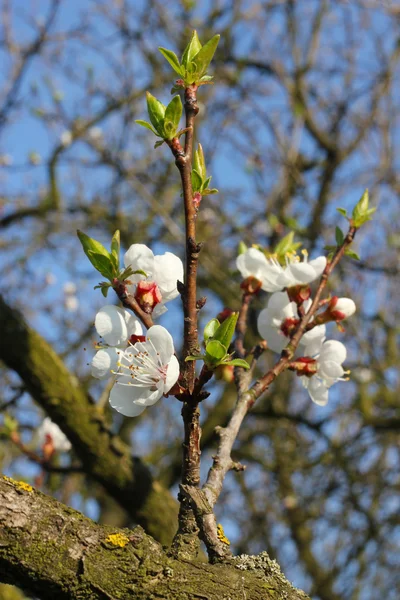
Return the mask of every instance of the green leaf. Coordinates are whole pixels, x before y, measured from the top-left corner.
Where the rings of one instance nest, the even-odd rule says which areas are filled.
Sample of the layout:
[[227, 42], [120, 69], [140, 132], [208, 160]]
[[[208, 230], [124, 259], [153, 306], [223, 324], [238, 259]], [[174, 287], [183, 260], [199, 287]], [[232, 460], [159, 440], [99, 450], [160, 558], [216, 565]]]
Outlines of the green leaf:
[[93, 252], [104, 256], [110, 259], [110, 254], [102, 244], [79, 230], [77, 230], [77, 234], [86, 255], [92, 263], [92, 260], [88, 252]]
[[201, 84], [211, 83], [214, 78], [213, 76], [212, 76], [205, 75], [201, 77], [198, 83]]
[[238, 317], [238, 313], [232, 313], [229, 317], [224, 320], [214, 334], [213, 339], [219, 341], [224, 347], [229, 348], [230, 343], [234, 334], [237, 321]]
[[274, 250], [278, 257], [282, 258], [289, 252], [294, 252], [302, 244], [294, 241], [294, 231], [292, 231], [279, 241]]
[[[165, 111], [164, 124], [164, 131], [167, 139], [171, 139], [175, 136], [178, 129], [180, 120], [182, 115], [182, 103], [179, 95], [176, 95], [171, 101], [168, 105]], [[171, 126], [169, 125], [171, 122]]]
[[210, 176], [204, 181], [203, 186], [203, 188], [204, 190], [208, 189], [209, 186], [212, 178], [212, 176]]
[[166, 108], [164, 104], [162, 103], [149, 92], [146, 92], [147, 104], [148, 112], [150, 120], [152, 124], [161, 137], [163, 133], [163, 124]]
[[241, 367], [249, 370], [250, 366], [245, 360], [241, 359], [234, 359], [229, 361], [223, 363], [223, 364], [236, 367]]
[[238, 255], [240, 255], [246, 252], [248, 249], [247, 245], [242, 241], [240, 241], [238, 245], [238, 251], [237, 249]]
[[160, 141], [155, 142], [154, 147], [155, 148], [157, 148], [164, 144], [164, 140], [160, 140]]
[[212, 318], [206, 325], [203, 332], [204, 340], [206, 341], [210, 338], [212, 338], [220, 325], [220, 323], [217, 318]]
[[98, 271], [105, 277], [110, 280], [112, 280], [116, 273], [110, 256], [105, 256], [102, 254], [89, 250], [88, 255], [89, 259], [94, 267]]
[[201, 50], [202, 46], [198, 37], [197, 31], [193, 30], [191, 38], [182, 55], [181, 62], [183, 66], [187, 68], [188, 64], [191, 62], [193, 57]]
[[176, 73], [177, 73], [181, 76], [183, 75], [181, 66], [178, 58], [174, 52], [170, 50], [166, 49], [162, 47], [157, 48], [160, 52], [172, 67]]
[[202, 195], [211, 195], [218, 194], [219, 192], [219, 190], [215, 188], [211, 189], [207, 189], [202, 191]]
[[347, 210], [343, 208], [336, 208], [337, 211], [343, 216], [347, 218]]
[[119, 269], [119, 265], [120, 245], [120, 231], [116, 230], [113, 236], [111, 243], [111, 255], [114, 260], [114, 265], [117, 270]]
[[226, 356], [227, 352], [227, 348], [218, 340], [212, 339], [207, 343], [206, 348], [206, 358], [209, 362], [214, 363], [222, 360]]
[[363, 194], [361, 198], [357, 204], [354, 208], [352, 215], [353, 225], [358, 228], [368, 221], [372, 219], [370, 217], [376, 210], [376, 208], [369, 208], [369, 198], [368, 189], [366, 189]]
[[220, 37], [219, 33], [206, 43], [192, 59], [195, 63], [197, 68], [198, 78], [199, 79], [205, 74], [210, 63], [213, 57], [219, 42]]
[[136, 123], [146, 128], [156, 135], [159, 136], [159, 135], [152, 125], [146, 121], [142, 120], [135, 120], [135, 124]]
[[185, 358], [185, 362], [193, 361], [198, 360], [204, 360], [205, 357], [202, 355], [190, 355]]
[[201, 144], [199, 143], [197, 149], [194, 154], [194, 168], [199, 174], [203, 181], [206, 177], [206, 166], [204, 157], [204, 153]]
[[337, 226], [335, 230], [335, 237], [337, 245], [340, 246], [343, 244], [344, 240], [344, 235], [341, 229]]
[[189, 85], [190, 84], [194, 83], [198, 78], [198, 74], [196, 64], [193, 62], [189, 62], [186, 68], [185, 81], [185, 83]]
[[196, 169], [193, 169], [191, 174], [192, 186], [194, 192], [196, 192], [201, 191], [202, 185], [202, 179]]
[[348, 248], [347, 248], [344, 253], [347, 256], [354, 259], [355, 260], [360, 260], [360, 256], [355, 252], [352, 250]]

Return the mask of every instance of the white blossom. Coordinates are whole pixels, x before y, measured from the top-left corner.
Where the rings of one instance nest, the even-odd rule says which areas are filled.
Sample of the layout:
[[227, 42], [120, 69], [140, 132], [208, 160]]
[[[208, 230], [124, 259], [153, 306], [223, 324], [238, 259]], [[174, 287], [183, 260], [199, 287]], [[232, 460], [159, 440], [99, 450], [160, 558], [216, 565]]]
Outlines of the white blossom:
[[39, 446], [42, 447], [48, 440], [50, 438], [55, 451], [65, 452], [71, 450], [71, 444], [67, 438], [57, 425], [53, 422], [52, 422], [50, 418], [46, 417], [40, 426], [37, 431], [37, 441]]
[[72, 142], [72, 134], [70, 131], [66, 130], [62, 132], [62, 133], [60, 136], [60, 141], [61, 143], [64, 147], [68, 147]]
[[284, 272], [283, 268], [276, 259], [267, 259], [263, 252], [255, 248], [250, 248], [236, 258], [236, 265], [243, 278], [253, 277], [261, 282], [261, 289], [267, 292], [273, 292], [282, 290], [283, 286], [278, 281]]
[[[154, 255], [150, 248], [143, 244], [132, 244], [125, 254], [124, 259], [124, 263], [126, 267], [131, 266], [133, 271], [140, 270], [144, 271], [147, 275], [138, 274], [130, 276], [129, 279], [133, 285], [127, 287], [131, 293], [135, 294], [137, 290], [137, 284], [142, 281], [151, 282], [155, 283], [161, 295], [161, 302], [151, 307], [154, 308], [153, 316], [157, 317], [166, 311], [164, 304], [178, 296], [177, 281], [183, 282], [183, 265], [181, 259], [172, 253], [168, 252], [162, 255]], [[140, 298], [137, 298], [140, 303]]]
[[316, 359], [317, 372], [310, 377], [304, 376], [301, 377], [303, 385], [308, 391], [312, 401], [319, 405], [323, 406], [327, 404], [328, 400], [328, 390], [336, 381], [344, 380], [343, 376], [345, 372], [342, 366], [347, 354], [345, 346], [341, 342], [334, 340], [329, 340], [322, 343], [318, 353], [315, 352], [315, 347], [305, 347], [305, 355]]
[[176, 382], [179, 375], [179, 363], [174, 354], [174, 347], [172, 337], [164, 327], [155, 324], [147, 331], [146, 340], [128, 347], [120, 356], [119, 369], [116, 373], [117, 378], [110, 394], [110, 403], [113, 408], [124, 415], [133, 417], [142, 413], [146, 407], [153, 405], [165, 394], [169, 391]]
[[112, 305], [107, 305], [102, 307], [96, 315], [95, 322], [95, 327], [98, 334], [102, 339], [104, 345], [100, 348], [92, 359], [91, 368], [91, 375], [99, 379], [105, 379], [111, 376], [112, 372], [117, 370], [120, 357], [121, 354], [127, 346], [128, 342], [132, 335], [137, 336], [142, 336], [142, 327], [137, 318], [126, 310]]
[[103, 135], [102, 129], [99, 127], [95, 126], [90, 128], [89, 129], [87, 133], [89, 139], [94, 142], [99, 141], [102, 139]]
[[326, 266], [326, 257], [322, 256], [308, 262], [308, 256], [306, 251], [303, 251], [303, 262], [300, 261], [298, 256], [294, 253], [288, 253], [286, 256], [286, 266], [282, 266], [275, 257], [266, 257], [263, 252], [255, 248], [250, 248], [236, 258], [236, 265], [244, 280], [245, 279], [252, 276], [261, 282], [261, 289], [268, 292], [277, 292], [289, 287], [293, 287], [299, 285], [306, 285], [320, 277]]
[[[299, 319], [296, 302], [290, 302], [287, 292], [276, 292], [270, 297], [266, 308], [261, 311], [259, 315], [257, 324], [259, 332], [262, 338], [266, 340], [269, 348], [275, 352], [280, 353], [288, 343], [292, 333], [299, 323]], [[307, 346], [310, 350], [319, 348], [325, 336], [325, 325], [318, 325], [302, 336], [300, 343]], [[303, 306], [306, 312], [311, 307], [311, 299], [304, 301]]]
[[326, 257], [321, 256], [308, 262], [308, 253], [303, 249], [303, 261], [301, 262], [296, 254], [288, 254], [286, 257], [286, 265], [281, 276], [277, 282], [281, 285], [281, 289], [291, 287], [298, 285], [306, 285], [312, 282], [321, 276], [326, 266]]
[[79, 306], [79, 302], [78, 298], [74, 295], [67, 295], [64, 299], [64, 305], [67, 311], [71, 312], [75, 312], [78, 310]]

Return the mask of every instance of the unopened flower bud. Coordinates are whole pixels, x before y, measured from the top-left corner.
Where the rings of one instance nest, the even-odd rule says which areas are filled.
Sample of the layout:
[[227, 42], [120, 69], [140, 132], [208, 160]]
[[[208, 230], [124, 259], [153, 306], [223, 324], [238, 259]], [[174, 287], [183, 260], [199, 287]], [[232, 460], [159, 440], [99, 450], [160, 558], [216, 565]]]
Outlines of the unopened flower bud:
[[345, 319], [353, 315], [356, 310], [356, 306], [353, 300], [346, 298], [339, 298], [335, 295], [330, 301], [327, 309], [330, 313], [334, 321], [339, 321]]
[[215, 377], [217, 380], [221, 380], [227, 383], [231, 383], [233, 381], [234, 377], [234, 367], [231, 365], [220, 365], [214, 370]]
[[135, 298], [140, 306], [146, 313], [151, 314], [153, 311], [156, 305], [160, 303], [162, 299], [161, 293], [156, 283], [147, 281], [140, 281], [137, 285], [135, 294]]
[[200, 192], [195, 192], [193, 195], [193, 204], [196, 211], [199, 209], [200, 203], [202, 199], [202, 194], [201, 196]]

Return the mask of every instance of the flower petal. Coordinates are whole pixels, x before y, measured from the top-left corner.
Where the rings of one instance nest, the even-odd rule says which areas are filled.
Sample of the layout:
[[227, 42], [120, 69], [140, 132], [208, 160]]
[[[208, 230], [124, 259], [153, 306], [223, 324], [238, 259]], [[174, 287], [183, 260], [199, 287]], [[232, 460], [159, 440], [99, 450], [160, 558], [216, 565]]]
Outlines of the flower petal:
[[133, 270], [141, 269], [146, 272], [148, 278], [151, 279], [153, 274], [154, 264], [154, 255], [150, 248], [143, 244], [132, 244], [124, 256], [124, 261], [125, 267], [132, 266]]
[[334, 361], [328, 360], [319, 365], [318, 373], [325, 381], [329, 387], [338, 379], [343, 376], [344, 372], [343, 368], [339, 363]]
[[311, 263], [299, 262], [290, 264], [287, 268], [290, 272], [295, 280], [297, 284], [307, 284], [315, 280], [318, 276], [316, 272]]
[[133, 402], [132, 393], [131, 391], [134, 386], [124, 386], [115, 384], [112, 389], [110, 393], [109, 401], [111, 406], [120, 413], [126, 416], [131, 417], [138, 416], [145, 410], [146, 406], [139, 406]]
[[321, 348], [323, 343], [325, 339], [326, 329], [325, 325], [321, 325], [315, 327], [311, 330], [303, 335], [301, 339], [300, 344], [305, 345], [304, 352], [305, 356], [313, 357], [321, 352]]
[[259, 250], [255, 248], [249, 248], [243, 253], [238, 256], [236, 260], [236, 265], [244, 280], [251, 275], [261, 280], [260, 273], [263, 267], [267, 266], [267, 260], [264, 254]]
[[128, 339], [133, 335], [141, 336], [143, 333], [143, 329], [141, 324], [139, 320], [131, 313], [130, 313], [126, 310], [124, 310], [126, 326], [127, 326], [127, 335]]
[[180, 370], [179, 363], [176, 357], [173, 355], [168, 365], [167, 373], [163, 391], [166, 395], [178, 379]]
[[341, 364], [345, 361], [347, 354], [345, 346], [340, 342], [336, 340], [329, 340], [323, 343], [319, 359], [319, 361], [321, 364], [327, 361], [332, 361]]
[[315, 271], [315, 279], [319, 278], [322, 274], [326, 266], [327, 262], [327, 260], [325, 256], [321, 256], [308, 262], [314, 269]]
[[325, 406], [328, 401], [328, 390], [324, 383], [315, 376], [313, 376], [309, 381], [307, 388], [312, 401], [321, 406]]
[[93, 377], [100, 379], [105, 379], [111, 376], [111, 371], [117, 371], [119, 358], [118, 348], [105, 348], [98, 351], [93, 358], [91, 364], [91, 373]]
[[264, 319], [263, 313], [267, 313], [268, 309], [264, 309], [259, 315], [257, 324], [259, 333], [263, 339], [267, 340], [268, 348], [275, 352], [280, 353], [288, 342], [288, 338], [285, 337], [282, 332], [276, 328], [271, 326], [268, 321]]
[[98, 334], [103, 338], [104, 342], [111, 346], [117, 346], [127, 341], [128, 337], [128, 332], [124, 310], [113, 305], [106, 305], [100, 309], [95, 318], [95, 327]]
[[174, 346], [172, 337], [168, 331], [163, 327], [159, 325], [155, 325], [150, 327], [147, 333], [146, 337], [146, 341], [150, 340], [160, 357], [161, 362], [164, 366], [169, 364], [171, 358], [174, 354]]
[[154, 258], [154, 268], [153, 277], [158, 286], [163, 297], [163, 302], [171, 300], [178, 296], [177, 283], [178, 280], [183, 282], [184, 276], [183, 264], [180, 258], [174, 254], [167, 251], [165, 254], [156, 256]]
[[269, 316], [271, 319], [276, 318], [282, 321], [284, 318], [297, 316], [297, 307], [295, 303], [290, 301], [287, 292], [276, 292], [271, 295], [267, 305], [267, 309], [269, 312]]

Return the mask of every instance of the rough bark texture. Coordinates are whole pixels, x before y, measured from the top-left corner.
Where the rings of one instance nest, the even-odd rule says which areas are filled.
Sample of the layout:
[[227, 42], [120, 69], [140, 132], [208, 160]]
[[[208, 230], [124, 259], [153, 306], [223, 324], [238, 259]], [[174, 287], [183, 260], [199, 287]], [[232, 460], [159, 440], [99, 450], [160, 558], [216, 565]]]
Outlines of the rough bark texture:
[[33, 329], [26, 324], [19, 312], [8, 306], [0, 295], [0, 359], [20, 376], [29, 392], [35, 400], [68, 437], [87, 474], [101, 484], [114, 499], [149, 533], [162, 543], [169, 544], [175, 532], [178, 510], [178, 505], [167, 489], [153, 480], [148, 469], [140, 459], [131, 456], [130, 448], [118, 437], [111, 434], [97, 406], [91, 402], [77, 379], [68, 371], [63, 362], [46, 341]]
[[76, 511], [33, 489], [29, 485], [6, 478], [0, 478], [0, 581], [15, 584], [45, 600], [105, 600], [154, 599], [195, 600], [259, 600], [264, 599], [308, 600], [304, 593], [293, 588], [281, 573], [277, 564], [264, 553], [256, 557], [242, 556], [227, 565], [212, 565], [171, 559], [159, 544], [138, 527], [133, 530], [121, 530], [100, 526]]

